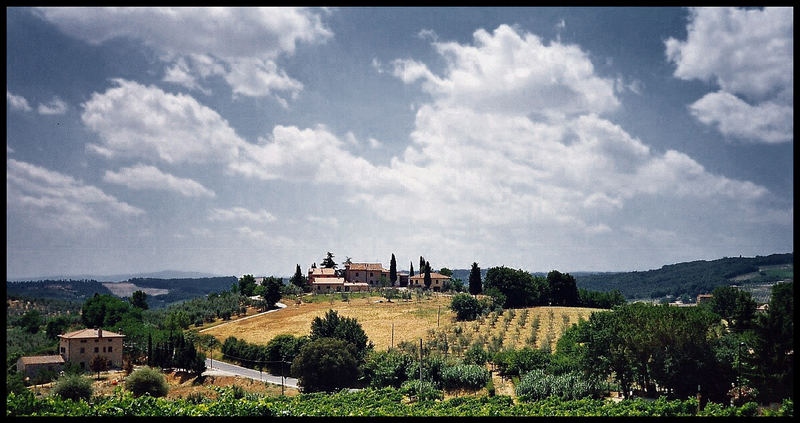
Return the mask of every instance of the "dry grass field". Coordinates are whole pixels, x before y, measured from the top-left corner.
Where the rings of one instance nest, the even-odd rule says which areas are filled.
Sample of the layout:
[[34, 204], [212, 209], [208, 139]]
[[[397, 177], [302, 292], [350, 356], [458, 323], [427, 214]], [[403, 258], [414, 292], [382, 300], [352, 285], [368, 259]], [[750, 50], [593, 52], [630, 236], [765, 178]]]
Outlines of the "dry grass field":
[[[322, 316], [330, 309], [336, 310], [341, 316], [356, 318], [363, 328], [368, 337], [374, 344], [376, 349], [387, 349], [394, 341], [394, 346], [403, 341], [412, 341], [424, 338], [428, 330], [437, 328], [437, 311], [440, 326], [448, 325], [454, 316], [449, 307], [450, 298], [445, 296], [434, 296], [417, 300], [405, 301], [397, 299], [389, 304], [384, 297], [373, 297], [352, 299], [348, 302], [338, 300], [332, 303], [327, 301], [297, 305], [290, 302], [288, 307], [279, 311], [240, 321], [235, 321], [205, 330], [204, 333], [212, 335], [222, 342], [230, 335], [252, 343], [265, 344], [278, 334], [289, 334], [297, 336], [310, 334], [311, 321], [318, 316]], [[392, 328], [394, 324], [394, 338], [392, 342]]]
[[[541, 347], [548, 346], [553, 350], [558, 339], [564, 330], [580, 319], [587, 319], [596, 309], [572, 307], [535, 307], [524, 309], [506, 310], [501, 314], [492, 314], [471, 322], [454, 322], [454, 313], [449, 308], [450, 296], [433, 296], [429, 298], [407, 301], [395, 300], [390, 304], [380, 297], [358, 298], [345, 302], [340, 300], [292, 305], [283, 310], [240, 321], [236, 321], [204, 330], [222, 342], [230, 335], [252, 343], [265, 344], [278, 334], [306, 335], [310, 333], [311, 321], [318, 316], [322, 316], [330, 309], [336, 310], [341, 316], [356, 318], [377, 350], [384, 350], [403, 341], [417, 342], [421, 337], [426, 343], [447, 337], [448, 350], [458, 355], [474, 343], [481, 343], [484, 347], [495, 346], [520, 348], [524, 346]], [[392, 338], [392, 325], [395, 333]]]

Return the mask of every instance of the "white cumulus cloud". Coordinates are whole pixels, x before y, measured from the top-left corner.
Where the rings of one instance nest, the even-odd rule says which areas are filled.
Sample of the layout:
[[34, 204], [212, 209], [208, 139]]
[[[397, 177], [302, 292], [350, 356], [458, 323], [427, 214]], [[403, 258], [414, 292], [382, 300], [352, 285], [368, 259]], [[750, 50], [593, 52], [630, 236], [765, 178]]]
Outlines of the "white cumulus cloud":
[[31, 111], [32, 109], [25, 97], [12, 94], [11, 92], [7, 90], [7, 103], [12, 109], [16, 110], [27, 111]]
[[[721, 91], [707, 95], [690, 106], [692, 114], [705, 124], [714, 126], [726, 136], [769, 143], [792, 141], [793, 134], [793, 8], [740, 9], [736, 8], [695, 8], [690, 10], [686, 41], [668, 38], [665, 43], [667, 59], [676, 65], [674, 76], [686, 80], [698, 79], [716, 84]], [[766, 117], [766, 122], [759, 120]]]
[[45, 104], [39, 104], [37, 110], [39, 114], [48, 115], [58, 115], [66, 113], [68, 107], [66, 103], [58, 97], [54, 97], [52, 100]]
[[135, 190], [149, 189], [173, 191], [187, 197], [214, 197], [215, 193], [201, 184], [189, 178], [180, 178], [164, 172], [153, 166], [139, 164], [135, 166], [123, 168], [116, 172], [110, 171], [106, 171], [103, 179], [105, 182], [123, 185]]
[[[279, 7], [271, 8], [170, 7], [70, 8], [53, 7], [37, 9], [39, 16], [55, 24], [65, 33], [94, 44], [99, 44], [118, 37], [125, 37], [137, 40], [159, 52], [164, 62], [170, 65], [164, 80], [181, 84], [193, 89], [199, 87], [195, 75], [204, 78], [210, 74], [221, 72], [235, 93], [247, 96], [265, 96], [284, 91], [294, 97], [303, 86], [278, 67], [276, 60], [283, 55], [292, 55], [299, 44], [322, 44], [334, 34], [323, 24], [321, 14], [312, 9]], [[187, 57], [203, 57], [207, 63], [195, 60], [180, 60]], [[217, 69], [209, 74], [209, 63]]]
[[7, 159], [7, 202], [9, 211], [22, 213], [26, 219], [31, 219], [33, 223], [41, 227], [66, 231], [77, 231], [89, 229], [101, 229], [109, 226], [108, 219], [143, 215], [144, 211], [105, 193], [97, 187], [77, 181], [73, 177], [22, 161]]

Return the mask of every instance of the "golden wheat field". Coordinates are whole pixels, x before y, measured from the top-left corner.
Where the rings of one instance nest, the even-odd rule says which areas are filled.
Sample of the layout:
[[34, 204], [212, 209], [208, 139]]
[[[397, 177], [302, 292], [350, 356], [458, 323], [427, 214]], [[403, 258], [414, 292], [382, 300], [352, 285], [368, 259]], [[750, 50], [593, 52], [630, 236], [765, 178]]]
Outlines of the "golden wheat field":
[[[391, 345], [406, 340], [411, 341], [424, 338], [427, 330], [437, 327], [437, 312], [440, 325], [444, 325], [452, 320], [454, 315], [448, 308], [450, 297], [438, 296], [409, 301], [395, 300], [389, 303], [381, 297], [374, 297], [351, 299], [348, 303], [340, 300], [332, 302], [293, 304], [282, 310], [239, 321], [235, 321], [208, 329], [202, 332], [214, 336], [222, 342], [230, 335], [252, 343], [265, 344], [278, 334], [289, 334], [297, 336], [310, 334], [311, 321], [318, 316], [322, 316], [330, 309], [337, 311], [340, 316], [356, 318], [377, 349], [386, 349]], [[392, 340], [392, 329], [394, 325], [394, 337]]]
[[454, 322], [454, 313], [449, 309], [450, 297], [439, 295], [412, 301], [395, 300], [390, 303], [379, 297], [351, 299], [348, 303], [340, 300], [314, 303], [293, 304], [282, 310], [210, 328], [203, 332], [214, 336], [222, 342], [230, 335], [252, 343], [265, 344], [278, 334], [309, 335], [312, 320], [318, 316], [322, 316], [330, 309], [336, 310], [341, 316], [356, 318], [377, 350], [384, 350], [403, 341], [417, 342], [421, 338], [428, 344], [447, 345], [447, 350], [458, 355], [475, 342], [487, 347], [501, 348], [529, 346], [540, 348], [547, 345], [554, 351], [556, 342], [565, 329], [580, 319], [587, 319], [596, 309], [569, 307], [535, 307], [524, 309], [504, 310], [502, 314], [492, 313], [475, 321], [465, 322]]

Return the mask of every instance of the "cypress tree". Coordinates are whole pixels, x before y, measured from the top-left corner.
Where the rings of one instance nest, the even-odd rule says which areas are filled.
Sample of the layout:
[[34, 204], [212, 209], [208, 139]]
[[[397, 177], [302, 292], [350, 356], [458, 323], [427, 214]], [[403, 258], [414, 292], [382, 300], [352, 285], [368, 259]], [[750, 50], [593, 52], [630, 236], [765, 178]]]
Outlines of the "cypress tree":
[[413, 262], [411, 262], [410, 265], [410, 269], [409, 278], [415, 275], [414, 271]]
[[481, 272], [478, 266], [477, 262], [473, 262], [469, 277], [469, 290], [470, 294], [475, 295], [480, 294], [482, 291]]
[[395, 256], [396, 255], [392, 254], [390, 264], [390, 273], [389, 277], [391, 282], [392, 287], [396, 284], [397, 278], [397, 269]]
[[425, 262], [425, 267], [424, 265], [425, 270], [424, 277], [424, 282], [426, 289], [430, 289], [432, 283], [431, 274], [430, 276], [431, 270], [429, 262]]
[[152, 334], [148, 333], [147, 355], [147, 365], [151, 367], [153, 366], [153, 351], [152, 338]]

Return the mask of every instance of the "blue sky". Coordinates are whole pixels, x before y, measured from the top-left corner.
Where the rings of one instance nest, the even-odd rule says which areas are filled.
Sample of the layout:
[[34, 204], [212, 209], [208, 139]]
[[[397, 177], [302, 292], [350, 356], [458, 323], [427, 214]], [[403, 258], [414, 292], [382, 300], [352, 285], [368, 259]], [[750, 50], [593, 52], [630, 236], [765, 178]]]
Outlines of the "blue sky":
[[475, 260], [482, 268], [503, 265], [535, 271], [644, 270], [679, 261], [793, 252], [793, 15], [791, 9], [573, 8], [112, 9], [8, 8], [7, 13], [7, 277], [148, 272], [168, 269], [222, 274], [290, 275], [297, 263], [306, 268], [330, 251], [340, 260], [388, 262], [393, 252], [403, 268], [423, 254], [433, 267], [467, 268]]

